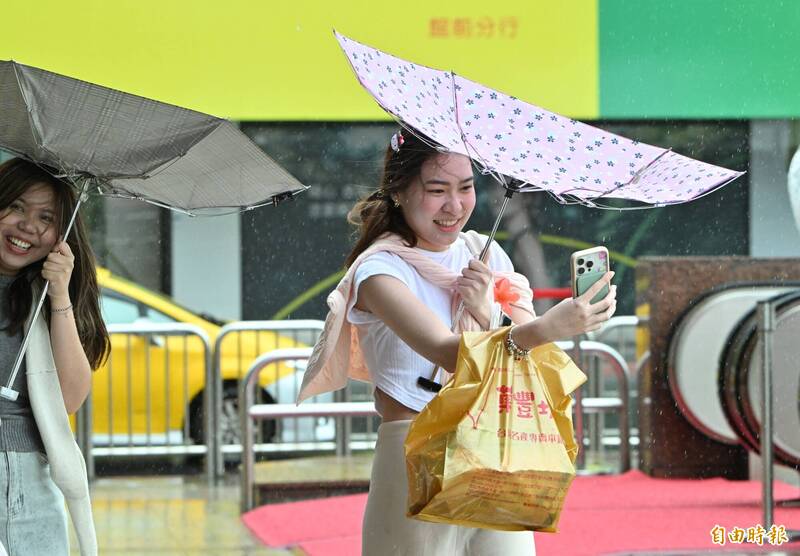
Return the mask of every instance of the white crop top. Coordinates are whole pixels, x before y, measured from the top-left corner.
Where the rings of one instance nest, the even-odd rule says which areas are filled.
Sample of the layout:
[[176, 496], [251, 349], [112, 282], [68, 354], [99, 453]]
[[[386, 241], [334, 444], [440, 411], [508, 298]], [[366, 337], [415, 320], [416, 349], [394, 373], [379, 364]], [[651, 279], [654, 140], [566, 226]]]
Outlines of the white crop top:
[[[389, 252], [378, 252], [363, 260], [356, 270], [354, 292], [347, 309], [347, 320], [358, 328], [360, 346], [374, 385], [405, 406], [419, 412], [435, 395], [417, 386], [417, 379], [421, 376], [428, 378], [434, 370], [434, 364], [415, 352], [386, 325], [372, 314], [355, 308], [359, 287], [364, 280], [375, 275], [389, 275], [402, 281], [449, 329], [452, 325], [451, 310], [451, 291], [438, 287], [423, 279], [414, 268], [397, 255]], [[458, 274], [465, 268], [473, 257], [463, 239], [459, 238], [448, 250], [439, 252], [415, 248], [421, 253]], [[489, 267], [496, 271], [514, 271], [511, 260], [497, 243], [493, 243], [490, 250]]]

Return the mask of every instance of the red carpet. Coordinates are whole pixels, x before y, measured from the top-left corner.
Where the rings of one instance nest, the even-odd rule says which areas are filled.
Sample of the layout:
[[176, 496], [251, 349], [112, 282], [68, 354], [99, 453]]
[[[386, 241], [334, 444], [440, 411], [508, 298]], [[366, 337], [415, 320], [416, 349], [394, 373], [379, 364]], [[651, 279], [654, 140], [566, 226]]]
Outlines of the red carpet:
[[[716, 524], [730, 530], [734, 526], [746, 529], [761, 522], [760, 482], [750, 481], [653, 479], [639, 472], [631, 472], [624, 475], [576, 478], [567, 500], [557, 534], [536, 533], [537, 555], [542, 556], [591, 556], [624, 552], [682, 550], [724, 550], [712, 543], [710, 531]], [[263, 543], [273, 547], [299, 546], [310, 556], [358, 556], [360, 552], [360, 526], [366, 495], [348, 496], [265, 506], [244, 514], [243, 521]], [[785, 509], [777, 508], [774, 521], [789, 528], [800, 529], [800, 508]], [[800, 497], [800, 489], [776, 482], [775, 496], [778, 500]], [[727, 543], [723, 549], [756, 550], [758, 545]], [[800, 550], [798, 543], [774, 548], [765, 539], [765, 548]]]

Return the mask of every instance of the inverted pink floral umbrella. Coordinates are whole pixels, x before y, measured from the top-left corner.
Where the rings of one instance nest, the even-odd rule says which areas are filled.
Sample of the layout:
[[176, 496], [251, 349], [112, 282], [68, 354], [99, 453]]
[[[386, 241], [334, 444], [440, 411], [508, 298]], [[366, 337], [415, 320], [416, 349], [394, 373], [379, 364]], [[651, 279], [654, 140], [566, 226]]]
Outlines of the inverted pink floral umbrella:
[[406, 61], [367, 46], [335, 33], [359, 81], [381, 106], [404, 126], [423, 135], [444, 150], [470, 156], [483, 172], [494, 175], [503, 185], [516, 191], [547, 191], [562, 203], [578, 203], [593, 207], [603, 207], [603, 199], [622, 199], [637, 202], [632, 208], [647, 208], [687, 202], [707, 194], [739, 177], [742, 173], [702, 162], [665, 149], [626, 138], [557, 114], [461, 77], [452, 72], [433, 69]]

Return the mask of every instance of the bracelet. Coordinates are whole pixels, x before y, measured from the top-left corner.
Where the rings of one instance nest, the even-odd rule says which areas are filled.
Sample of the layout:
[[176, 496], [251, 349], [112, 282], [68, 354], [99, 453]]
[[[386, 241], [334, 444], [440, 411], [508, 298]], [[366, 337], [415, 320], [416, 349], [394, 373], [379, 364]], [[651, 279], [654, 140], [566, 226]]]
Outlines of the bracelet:
[[51, 313], [64, 313], [72, 309], [73, 305], [71, 302], [69, 305], [63, 308], [51, 308]]
[[504, 344], [506, 349], [509, 354], [513, 356], [516, 361], [526, 358], [529, 354], [531, 350], [529, 349], [523, 349], [518, 346], [514, 341], [512, 336], [512, 332], [514, 327], [510, 327], [505, 340]]

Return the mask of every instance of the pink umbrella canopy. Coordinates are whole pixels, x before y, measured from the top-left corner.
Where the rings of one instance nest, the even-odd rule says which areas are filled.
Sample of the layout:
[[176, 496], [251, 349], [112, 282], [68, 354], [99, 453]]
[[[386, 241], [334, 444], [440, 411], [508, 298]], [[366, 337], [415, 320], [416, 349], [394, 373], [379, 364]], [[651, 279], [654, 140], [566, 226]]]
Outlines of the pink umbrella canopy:
[[405, 126], [416, 130], [449, 151], [469, 156], [487, 173], [494, 174], [504, 184], [507, 176], [518, 181], [515, 191], [547, 191], [561, 202], [577, 202], [590, 206], [598, 206], [601, 199], [621, 199], [657, 206], [687, 202], [702, 196], [733, 181], [743, 173], [701, 162], [665, 149], [626, 138], [557, 114], [461, 77], [452, 72], [433, 69], [403, 60], [335, 33], [361, 85], [373, 96], [380, 106]]

